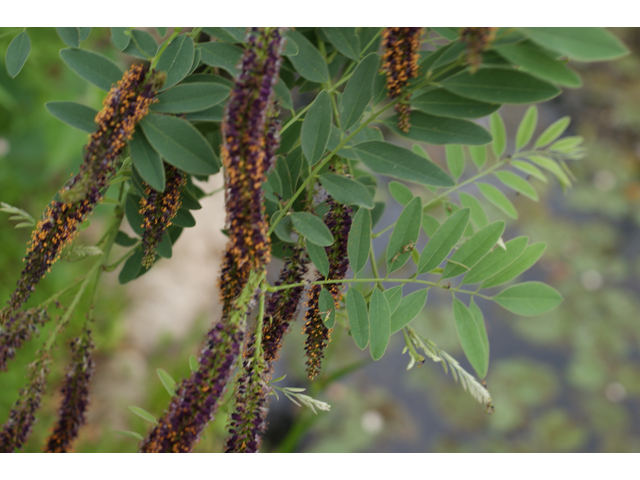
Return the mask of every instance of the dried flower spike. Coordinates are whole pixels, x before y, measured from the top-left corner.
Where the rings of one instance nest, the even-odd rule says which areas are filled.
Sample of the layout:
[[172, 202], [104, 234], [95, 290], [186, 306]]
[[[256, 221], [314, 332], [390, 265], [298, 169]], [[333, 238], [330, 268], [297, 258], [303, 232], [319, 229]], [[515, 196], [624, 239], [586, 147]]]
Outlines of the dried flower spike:
[[79, 225], [92, 213], [95, 206], [102, 201], [108, 181], [115, 171], [117, 159], [133, 133], [136, 124], [147, 114], [149, 105], [155, 101], [155, 93], [150, 82], [145, 83], [147, 69], [141, 65], [134, 65], [124, 75], [117, 85], [113, 86], [105, 99], [103, 108], [95, 118], [98, 128], [91, 136], [85, 152], [84, 159], [79, 171], [58, 193], [58, 198], [51, 202], [33, 232], [25, 259], [25, 266], [9, 303], [11, 311], [16, 312], [35, 289], [35, 285], [42, 279], [59, 257], [63, 248], [74, 239], [78, 232]]
[[[352, 211], [350, 207], [340, 204], [330, 198], [327, 202], [329, 209], [324, 220], [334, 236], [334, 243], [330, 246], [325, 248], [329, 261], [329, 274], [326, 279], [322, 274], [318, 274], [317, 281], [332, 280], [340, 280], [345, 278], [349, 266], [347, 251], [348, 237], [352, 222], [351, 215]], [[305, 318], [306, 323], [303, 331], [307, 336], [305, 343], [305, 349], [307, 358], [307, 373], [310, 379], [315, 378], [320, 371], [321, 363], [326, 347], [330, 341], [331, 330], [326, 327], [319, 308], [319, 298], [322, 287], [321, 285], [313, 285], [310, 290], [307, 304], [308, 308]], [[342, 283], [326, 285], [333, 298], [337, 309], [342, 299]]]
[[482, 52], [488, 49], [492, 41], [494, 40], [497, 29], [497, 27], [466, 27], [461, 30], [461, 41], [465, 43], [467, 48], [467, 62], [472, 73], [476, 71], [482, 63]]
[[155, 249], [162, 240], [165, 233], [182, 204], [182, 190], [186, 182], [186, 176], [175, 167], [165, 164], [166, 185], [164, 192], [158, 192], [144, 182], [145, 196], [141, 199], [139, 212], [144, 217], [144, 222], [141, 226], [144, 230], [142, 241], [144, 248], [143, 266], [148, 269], [152, 266], [156, 256]]
[[85, 416], [89, 401], [89, 389], [94, 370], [94, 362], [92, 356], [94, 345], [91, 339], [91, 332], [87, 330], [78, 338], [74, 339], [71, 346], [72, 352], [72, 361], [67, 370], [62, 390], [63, 401], [58, 413], [58, 420], [54, 426], [51, 434], [46, 443], [45, 452], [52, 453], [65, 453], [69, 451], [73, 442], [76, 438], [80, 429], [85, 422]]
[[0, 453], [10, 453], [20, 449], [28, 439], [35, 421], [35, 413], [40, 407], [42, 396], [45, 391], [48, 372], [48, 356], [42, 355], [34, 362], [29, 367], [29, 385], [19, 392], [18, 399], [9, 414], [9, 417], [0, 430]]
[[[386, 73], [388, 95], [391, 99], [403, 96], [406, 88], [410, 83], [410, 79], [417, 77], [419, 56], [420, 40], [422, 33], [422, 27], [389, 27], [384, 29], [382, 36], [384, 49], [382, 70]], [[398, 114], [398, 128], [405, 132], [409, 132], [410, 108], [407, 97], [397, 104], [395, 109]]]

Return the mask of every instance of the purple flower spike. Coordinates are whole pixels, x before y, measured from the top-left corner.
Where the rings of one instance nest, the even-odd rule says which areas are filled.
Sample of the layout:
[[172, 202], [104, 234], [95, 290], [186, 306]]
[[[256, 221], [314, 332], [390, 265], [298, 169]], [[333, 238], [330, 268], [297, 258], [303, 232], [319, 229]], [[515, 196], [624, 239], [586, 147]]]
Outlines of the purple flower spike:
[[224, 319], [208, 332], [207, 339], [199, 357], [199, 368], [179, 384], [168, 408], [158, 424], [140, 444], [140, 452], [145, 453], [172, 452], [190, 452], [198, 441], [205, 426], [211, 421], [225, 390], [240, 351], [244, 331], [233, 325], [229, 325]]
[[44, 325], [49, 319], [46, 309], [33, 308], [25, 311], [19, 311], [10, 315], [5, 319], [2, 318], [4, 314], [8, 314], [8, 311], [0, 312], [0, 371], [7, 371], [7, 362], [14, 357], [16, 351], [21, 347], [23, 343], [29, 340], [38, 333], [38, 328]]
[[35, 421], [35, 413], [40, 407], [42, 395], [45, 391], [48, 371], [48, 357], [42, 356], [30, 366], [29, 385], [19, 392], [19, 397], [9, 415], [9, 417], [0, 430], [0, 453], [11, 453], [22, 448], [29, 436]]
[[[231, 418], [229, 430], [230, 434], [226, 442], [226, 451], [237, 453], [256, 453], [261, 445], [261, 438], [266, 428], [266, 419], [271, 388], [269, 384], [282, 343], [283, 337], [289, 329], [290, 322], [294, 320], [305, 287], [296, 287], [291, 289], [282, 290], [272, 293], [267, 300], [262, 332], [262, 356], [255, 357], [255, 335], [252, 336], [245, 350], [244, 361], [234, 394], [236, 406]], [[306, 262], [306, 254], [304, 248], [296, 246], [281, 272], [277, 285], [300, 283], [307, 271]]]
[[54, 426], [51, 434], [46, 443], [45, 452], [50, 453], [65, 453], [69, 451], [73, 442], [76, 438], [79, 430], [85, 423], [85, 416], [89, 401], [89, 387], [94, 371], [94, 365], [92, 354], [94, 347], [91, 338], [91, 333], [88, 329], [83, 335], [72, 342], [72, 361], [67, 370], [62, 390], [63, 401], [58, 413], [58, 421]]

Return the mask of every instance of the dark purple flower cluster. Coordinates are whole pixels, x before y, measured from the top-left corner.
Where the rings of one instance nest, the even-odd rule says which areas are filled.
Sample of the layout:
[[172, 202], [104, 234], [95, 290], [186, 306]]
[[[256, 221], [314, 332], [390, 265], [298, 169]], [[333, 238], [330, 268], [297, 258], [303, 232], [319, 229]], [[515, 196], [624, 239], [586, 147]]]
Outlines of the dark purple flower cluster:
[[[418, 77], [420, 40], [422, 33], [422, 27], [388, 27], [383, 30], [383, 45], [384, 49], [382, 70], [386, 73], [388, 94], [390, 98], [396, 98], [401, 96], [412, 78]], [[409, 122], [410, 108], [408, 104], [402, 102], [397, 104], [395, 108], [398, 113], [398, 127], [407, 133], [410, 127]]]
[[175, 452], [190, 452], [198, 441], [204, 428], [213, 416], [223, 395], [240, 351], [243, 334], [243, 330], [223, 319], [208, 332], [207, 339], [200, 353], [198, 369], [179, 384], [167, 410], [158, 423], [140, 445], [141, 453]]
[[466, 27], [461, 30], [461, 41], [466, 44], [467, 54], [467, 63], [470, 67], [470, 71], [473, 73], [479, 68], [482, 63], [482, 52], [488, 49], [495, 36], [498, 27]]
[[[38, 328], [45, 324], [49, 319], [46, 309], [34, 308], [24, 311], [19, 311], [12, 314], [6, 309], [0, 313], [0, 371], [6, 371], [8, 362], [13, 358], [17, 349], [21, 347], [23, 343], [29, 340], [38, 333]], [[7, 314], [7, 319], [2, 317]]]
[[[332, 280], [340, 280], [345, 278], [349, 265], [347, 251], [348, 237], [352, 221], [351, 215], [352, 211], [350, 207], [341, 204], [329, 197], [327, 203], [329, 210], [325, 216], [324, 221], [331, 231], [335, 239], [333, 244], [325, 248], [329, 261], [329, 275], [325, 278], [322, 274], [318, 273], [317, 281]], [[308, 335], [304, 345], [307, 357], [307, 372], [310, 379], [315, 378], [320, 371], [324, 350], [330, 341], [331, 330], [327, 328], [321, 315], [318, 303], [322, 285], [313, 285], [310, 290], [307, 304], [308, 308], [305, 318], [306, 323], [302, 333]], [[342, 299], [342, 283], [336, 283], [325, 286], [332, 295], [337, 309]]]
[[63, 398], [62, 404], [58, 412], [58, 421], [54, 426], [51, 434], [46, 443], [45, 452], [50, 453], [65, 453], [69, 451], [73, 442], [76, 438], [80, 429], [85, 422], [85, 416], [89, 401], [89, 389], [95, 366], [92, 356], [94, 345], [91, 339], [91, 332], [87, 329], [82, 335], [72, 341], [72, 361], [67, 370], [63, 386], [61, 390]]
[[[252, 335], [245, 349], [244, 360], [241, 373], [236, 384], [234, 395], [236, 406], [230, 422], [229, 435], [226, 444], [226, 451], [237, 453], [254, 453], [258, 451], [266, 425], [269, 395], [271, 391], [269, 384], [284, 336], [289, 329], [290, 322], [294, 320], [304, 290], [303, 286], [274, 292], [268, 297], [262, 329], [261, 355], [256, 356], [256, 337]], [[303, 247], [296, 246], [283, 267], [276, 285], [286, 285], [300, 283], [307, 271], [307, 262], [306, 253]]]
[[35, 421], [35, 413], [40, 407], [42, 395], [45, 393], [48, 370], [48, 358], [43, 355], [30, 366], [29, 381], [29, 385], [20, 391], [18, 399], [9, 414], [9, 417], [0, 430], [0, 453], [11, 453], [22, 448], [29, 436]]
[[148, 269], [152, 266], [156, 256], [155, 248], [162, 240], [167, 229], [180, 208], [182, 201], [182, 190], [186, 182], [186, 176], [180, 171], [171, 165], [165, 164], [166, 185], [164, 192], [158, 192], [144, 182], [145, 196], [140, 200], [139, 211], [145, 220], [141, 226], [144, 230], [142, 241], [144, 248], [143, 266]]
[[[242, 61], [240, 74], [232, 91], [221, 130], [223, 139], [221, 154], [225, 170], [227, 225], [229, 237], [225, 267], [236, 271], [260, 269], [270, 261], [270, 243], [267, 235], [268, 225], [265, 218], [262, 187], [277, 147], [277, 122], [267, 122], [269, 118], [276, 119], [273, 107], [274, 88], [278, 78], [281, 61], [281, 55], [285, 40], [279, 28], [252, 28], [248, 35], [247, 46]], [[235, 278], [222, 274], [221, 283], [223, 295], [236, 290], [232, 285], [225, 288], [225, 282], [237, 282]], [[240, 280], [246, 277], [246, 273], [239, 275]], [[236, 265], [227, 265], [228, 261]], [[225, 298], [226, 303], [231, 299]]]
[[84, 161], [78, 173], [58, 193], [58, 198], [50, 203], [32, 235], [25, 259], [25, 266], [9, 303], [11, 311], [17, 311], [29, 297], [35, 286], [48, 271], [59, 257], [63, 248], [74, 239], [78, 232], [78, 227], [93, 211], [95, 205], [101, 202], [109, 180], [115, 171], [117, 159], [133, 133], [136, 124], [147, 114], [149, 105], [155, 101], [155, 93], [152, 82], [146, 82], [147, 69], [141, 65], [133, 65], [117, 84], [113, 86], [105, 99], [103, 108], [96, 117], [97, 129], [91, 136], [84, 155]]

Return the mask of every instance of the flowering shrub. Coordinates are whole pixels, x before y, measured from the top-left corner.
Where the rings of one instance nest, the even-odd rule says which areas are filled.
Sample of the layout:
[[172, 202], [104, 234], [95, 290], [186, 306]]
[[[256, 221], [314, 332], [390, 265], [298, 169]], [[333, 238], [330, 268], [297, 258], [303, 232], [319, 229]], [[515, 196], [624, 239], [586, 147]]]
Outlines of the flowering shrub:
[[[373, 361], [383, 357], [392, 335], [402, 332], [410, 368], [429, 359], [440, 364], [491, 413], [492, 398], [483, 381], [489, 366], [489, 340], [477, 298], [494, 302], [517, 315], [540, 315], [558, 306], [562, 299], [556, 290], [540, 281], [508, 284], [534, 265], [545, 251], [544, 243], [530, 243], [527, 237], [507, 238], [504, 219], [491, 221], [484, 207], [489, 203], [512, 220], [519, 216], [509, 196], [516, 194], [539, 200], [533, 182], [555, 177], [565, 188], [572, 184], [570, 162], [582, 157], [581, 137], [561, 137], [570, 122], [563, 117], [534, 139], [538, 109], [531, 105], [519, 125], [514, 152], [506, 154], [506, 132], [498, 110], [502, 104], [528, 104], [545, 101], [581, 84], [566, 60], [601, 61], [623, 56], [627, 49], [604, 29], [390, 27], [386, 28], [197, 28], [186, 31], [157, 29], [162, 45], [146, 30], [113, 27], [110, 38], [115, 48], [142, 60], [126, 71], [103, 55], [79, 47], [91, 33], [89, 28], [60, 28], [58, 34], [69, 47], [60, 51], [61, 60], [81, 78], [108, 92], [100, 113], [74, 102], [49, 102], [46, 107], [57, 118], [90, 134], [80, 170], [54, 197], [38, 223], [19, 208], [4, 204], [2, 209], [25, 221], [17, 226], [35, 226], [15, 291], [0, 313], [0, 370], [6, 370], [17, 349], [50, 320], [48, 310], [62, 292], [27, 310], [24, 304], [57, 260], [72, 254], [98, 257], [85, 275], [64, 289], [77, 291], [29, 369], [29, 382], [0, 430], [0, 451], [19, 451], [31, 432], [45, 389], [54, 344], [83, 297], [93, 298], [92, 284], [104, 273], [122, 265], [118, 278], [123, 285], [147, 273], [161, 257], [168, 258], [183, 229], [195, 225], [191, 212], [205, 194], [194, 182], [224, 171], [227, 239], [220, 275], [221, 318], [214, 319], [188, 377], [177, 382], [164, 372], [159, 377], [173, 398], [159, 418], [137, 407], [131, 409], [154, 425], [144, 436], [134, 432], [141, 452], [191, 452], [230, 389], [233, 393], [226, 448], [227, 452], [259, 451], [271, 394], [279, 390], [292, 401], [325, 411], [329, 405], [294, 388], [278, 388], [272, 378], [279, 352], [296, 317], [303, 314], [307, 373], [311, 381], [322, 372], [322, 360], [334, 329], [348, 330], [357, 348], [369, 351]], [[94, 364], [89, 318], [72, 345], [72, 361], [66, 372], [58, 420], [45, 446], [46, 451], [68, 452], [85, 419]], [[432, 288], [450, 291], [458, 338], [476, 377], [412, 326]], [[113, 204], [113, 220], [95, 246], [75, 246], [73, 240], [98, 203]], [[26, 29], [10, 42], [5, 61], [9, 76], [16, 77], [29, 56], [30, 42]], [[386, 205], [375, 196], [384, 187], [404, 209], [390, 226], [374, 231]], [[272, 255], [285, 261], [275, 285], [266, 280]], [[421, 144], [445, 145], [446, 159], [431, 159]], [[373, 249], [373, 240], [389, 232], [384, 253]], [[386, 140], [383, 131], [397, 134], [411, 150]], [[114, 243], [130, 249], [118, 259], [110, 258]], [[120, 230], [125, 218], [139, 238], [132, 238]], [[405, 295], [402, 288], [409, 283], [422, 289]], [[428, 240], [421, 252], [417, 247], [422, 231]]]

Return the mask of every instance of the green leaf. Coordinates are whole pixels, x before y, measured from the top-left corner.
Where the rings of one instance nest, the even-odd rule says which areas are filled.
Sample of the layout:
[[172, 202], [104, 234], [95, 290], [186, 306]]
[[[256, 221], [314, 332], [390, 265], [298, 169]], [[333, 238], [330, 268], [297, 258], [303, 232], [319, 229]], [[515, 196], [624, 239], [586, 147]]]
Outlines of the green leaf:
[[290, 91], [289, 90], [284, 82], [281, 78], [278, 78], [278, 81], [275, 86], [274, 89], [276, 97], [282, 107], [289, 110], [293, 109], [293, 103]]
[[161, 192], [165, 190], [165, 173], [163, 163], [159, 154], [154, 150], [145, 137], [142, 131], [136, 129], [132, 138], [129, 143], [131, 160], [140, 177], [156, 191]]
[[171, 397], [175, 394], [175, 389], [176, 383], [175, 381], [168, 372], [160, 368], [157, 369], [157, 374], [161, 382]]
[[534, 149], [542, 148], [550, 144], [562, 135], [568, 126], [570, 124], [571, 120], [569, 116], [565, 116], [555, 122], [546, 129], [538, 138], [534, 145]]
[[486, 103], [459, 96], [442, 88], [435, 88], [410, 99], [410, 103], [412, 107], [428, 114], [439, 116], [461, 118], [480, 118], [489, 115], [497, 110], [501, 105], [497, 103]]
[[457, 180], [458, 180], [464, 171], [465, 164], [464, 159], [464, 155], [463, 151], [462, 146], [458, 145], [446, 145], [445, 149], [446, 153], [446, 157], [447, 165], [452, 176]]
[[469, 151], [471, 155], [473, 161], [480, 170], [486, 162], [487, 154], [487, 147], [483, 146], [469, 146]]
[[469, 270], [459, 285], [478, 283], [498, 273], [506, 268], [514, 262], [524, 251], [527, 246], [528, 241], [528, 237], [518, 237], [505, 243], [506, 250], [500, 247], [495, 247], [493, 251], [487, 255]]
[[143, 251], [141, 247], [138, 247], [135, 251], [125, 262], [119, 274], [118, 279], [120, 284], [125, 284], [133, 280], [138, 277], [138, 275], [142, 269], [142, 262], [144, 255]]
[[479, 330], [473, 315], [467, 307], [459, 300], [455, 298], [453, 300], [453, 309], [456, 328], [460, 342], [467, 358], [477, 373], [482, 378], [486, 375], [488, 367], [488, 360], [482, 336]]
[[228, 97], [230, 92], [230, 88], [222, 84], [201, 82], [203, 83], [189, 83], [176, 86], [156, 96], [159, 102], [151, 105], [150, 110], [158, 112], [169, 113], [184, 113], [200, 111], [218, 104]]
[[428, 237], [432, 237], [441, 225], [438, 220], [432, 216], [427, 214], [423, 214], [422, 221], [422, 227], [425, 233]]
[[374, 207], [373, 199], [366, 187], [358, 181], [344, 176], [331, 173], [327, 173], [319, 176], [319, 180], [330, 196], [340, 203], [348, 205], [357, 205], [369, 209]]
[[549, 150], [556, 151], [562, 153], [570, 153], [577, 149], [583, 142], [583, 136], [568, 136], [570, 137], [565, 137], [555, 142], [549, 146]]
[[502, 182], [509, 187], [523, 195], [535, 201], [538, 201], [538, 194], [531, 184], [521, 177], [510, 171], [500, 171], [493, 174]]
[[547, 179], [545, 175], [535, 166], [521, 160], [514, 160], [513, 160], [510, 165], [525, 173], [531, 176], [540, 180], [545, 183], [547, 183]]
[[613, 35], [604, 29], [591, 27], [551, 28], [520, 28], [524, 33], [535, 42], [545, 47], [567, 55], [573, 59], [581, 61], [598, 61], [614, 59], [625, 55], [629, 53], [628, 49]]
[[330, 267], [328, 258], [326, 253], [325, 248], [317, 245], [305, 238], [305, 244], [309, 257], [320, 273], [326, 278], [328, 277]]
[[128, 54], [144, 60], [152, 58], [157, 54], [158, 46], [152, 35], [143, 30], [134, 29], [130, 31], [131, 36], [131, 40], [124, 52]]
[[557, 163], [553, 159], [540, 155], [528, 155], [527, 158], [538, 166], [543, 168], [555, 175], [561, 183], [565, 186], [571, 186], [571, 181], [567, 175]]
[[500, 285], [519, 276], [534, 265], [537, 262], [544, 252], [546, 248], [546, 244], [542, 242], [538, 242], [528, 246], [520, 256], [513, 262], [495, 274], [483, 281], [481, 288], [489, 288]]
[[567, 67], [564, 61], [557, 60], [557, 56], [550, 52], [529, 41], [519, 43], [504, 45], [495, 48], [498, 53], [512, 63], [522, 66], [524, 70], [544, 80], [570, 87], [579, 87], [582, 83], [580, 76], [575, 72]]
[[321, 317], [327, 328], [333, 328], [335, 321], [336, 314], [335, 309], [335, 305], [334, 300], [331, 294], [326, 288], [322, 287], [320, 291], [318, 303], [319, 313]]
[[469, 208], [471, 212], [471, 219], [475, 224], [479, 228], [483, 228], [489, 223], [486, 214], [479, 201], [473, 196], [467, 193], [461, 192], [460, 197], [461, 206]]
[[293, 212], [290, 216], [296, 231], [313, 243], [320, 246], [329, 246], [333, 244], [334, 240], [332, 233], [320, 217], [308, 212]]
[[394, 199], [404, 206], [406, 206], [414, 197], [414, 196], [410, 189], [403, 184], [399, 182], [395, 181], [391, 181], [388, 185], [389, 190]]
[[187, 121], [177, 117], [162, 115], [150, 114], [143, 118], [140, 124], [151, 146], [170, 164], [188, 173], [199, 175], [210, 175], [218, 172], [220, 168], [211, 146], [198, 130]]
[[327, 28], [325, 26], [322, 30], [328, 39], [339, 52], [345, 56], [353, 60], [359, 60], [360, 56], [360, 46], [355, 27]]
[[369, 342], [369, 316], [366, 302], [362, 294], [351, 286], [347, 292], [345, 302], [348, 315], [351, 334], [358, 348], [364, 350]]
[[475, 123], [465, 120], [455, 118], [439, 117], [416, 111], [410, 113], [410, 123], [411, 127], [409, 132], [403, 132], [397, 128], [398, 118], [397, 114], [383, 121], [387, 126], [397, 134], [413, 140], [436, 145], [454, 144], [473, 145], [483, 145], [491, 142], [491, 136], [486, 130]]
[[402, 298], [403, 289], [402, 285], [400, 285], [395, 287], [388, 289], [383, 292], [389, 304], [389, 308], [392, 315], [398, 307]]
[[205, 27], [203, 30], [208, 34], [217, 38], [223, 41], [234, 43], [242, 43], [244, 40], [246, 32], [246, 27]]
[[[285, 243], [296, 243], [297, 241], [290, 236], [293, 232], [293, 223], [290, 215], [286, 215], [277, 223], [274, 229], [274, 232], [279, 239]], [[273, 222], [280, 212], [278, 211], [273, 214], [271, 221]]]
[[186, 228], [190, 228], [196, 226], [196, 221], [192, 214], [186, 209], [181, 208], [178, 211], [171, 224], [181, 227]]
[[329, 93], [324, 89], [316, 98], [309, 109], [303, 121], [300, 140], [303, 153], [310, 165], [313, 165], [321, 159], [325, 151], [329, 138], [332, 122], [332, 111], [330, 97]]
[[540, 282], [526, 282], [520, 284], [514, 285], [507, 288], [492, 298], [497, 303], [507, 310], [522, 316], [533, 316], [548, 312], [556, 308], [562, 301], [562, 297], [559, 292], [550, 286]]
[[390, 339], [390, 316], [389, 305], [383, 293], [377, 288], [375, 288], [372, 295], [370, 304], [369, 313], [370, 343], [370, 347], [371, 355], [374, 360], [379, 360], [383, 356]]
[[90, 107], [73, 102], [63, 101], [53, 101], [45, 104], [46, 109], [55, 117], [67, 124], [73, 127], [91, 134], [96, 131], [97, 125], [94, 120], [98, 112]]
[[25, 29], [12, 40], [7, 49], [5, 59], [5, 63], [7, 71], [10, 77], [15, 78], [22, 69], [29, 55], [31, 48], [31, 41]]
[[210, 66], [221, 68], [230, 73], [233, 77], [237, 76], [239, 72], [237, 67], [242, 57], [243, 51], [239, 46], [221, 42], [200, 43], [198, 46], [201, 50], [201, 61]]
[[111, 27], [111, 41], [113, 45], [121, 51], [124, 51], [130, 43], [131, 37], [128, 33], [126, 33], [129, 27]]
[[348, 238], [347, 250], [349, 263], [355, 275], [365, 266], [370, 252], [372, 223], [371, 212], [361, 207], [356, 213], [353, 219]]
[[497, 188], [492, 185], [486, 183], [478, 182], [477, 185], [483, 195], [494, 205], [510, 217], [517, 219], [518, 215], [517, 211], [510, 200]]
[[293, 40], [298, 47], [299, 51], [297, 55], [288, 57], [296, 70], [302, 77], [313, 82], [323, 83], [330, 80], [328, 68], [321, 54], [311, 42], [298, 31], [291, 31], [286, 35]]
[[466, 71], [442, 81], [441, 86], [450, 91], [462, 96], [481, 101], [496, 103], [526, 104], [548, 100], [558, 95], [560, 91], [556, 86], [541, 80], [526, 73], [515, 70], [500, 68], [483, 68], [472, 74]]
[[192, 122], [196, 121], [209, 122], [221, 122], [224, 117], [224, 107], [219, 105], [214, 106], [209, 108], [198, 112], [190, 113], [186, 115], [186, 120]]
[[469, 222], [470, 212], [469, 208], [463, 208], [452, 214], [440, 227], [427, 243], [421, 255], [420, 262], [418, 266], [418, 273], [420, 274], [428, 272], [438, 267], [451, 251], [460, 239]]
[[530, 142], [534, 133], [537, 123], [538, 111], [536, 106], [530, 106], [527, 110], [520, 123], [516, 138], [516, 151], [518, 151]]
[[141, 418], [153, 424], [157, 424], [157, 421], [153, 415], [140, 407], [134, 406], [129, 406], [128, 409], [135, 414]]
[[198, 361], [195, 355], [191, 355], [189, 358], [189, 365], [191, 372], [193, 372], [197, 371], [199, 366]]
[[371, 100], [373, 93], [373, 81], [378, 70], [379, 59], [377, 53], [371, 53], [360, 62], [354, 71], [351, 77], [348, 81], [341, 99], [340, 117], [342, 122], [342, 130], [345, 131], [357, 124], [365, 109]]
[[156, 69], [167, 73], [167, 77], [161, 90], [165, 90], [177, 84], [189, 74], [194, 61], [195, 51], [193, 40], [187, 35], [180, 35], [173, 40], [164, 51], [158, 62]]
[[454, 181], [437, 165], [419, 156], [408, 150], [390, 143], [381, 141], [370, 141], [355, 145], [352, 149], [367, 167], [377, 173], [390, 176], [397, 179], [410, 181], [427, 185], [449, 187], [455, 185]]
[[506, 149], [506, 131], [503, 119], [498, 113], [491, 114], [490, 121], [491, 133], [493, 137], [493, 141], [492, 145], [493, 151], [496, 157], [499, 158], [503, 155]]
[[285, 33], [286, 42], [284, 46], [283, 55], [284, 56], [290, 57], [298, 55], [299, 51], [299, 49], [295, 41], [290, 38], [287, 31], [287, 33]]
[[[452, 278], [462, 274], [469, 270], [480, 261], [497, 243], [504, 231], [505, 225], [504, 221], [497, 221], [486, 226], [477, 232], [470, 238], [452, 255], [451, 260], [446, 266], [442, 275], [441, 279]], [[460, 265], [466, 266], [466, 269]]]
[[420, 197], [415, 197], [407, 205], [399, 216], [388, 243], [386, 254], [386, 260], [389, 274], [401, 268], [406, 263], [415, 247], [420, 231], [422, 212], [422, 202]]
[[166, 35], [167, 31], [167, 27], [155, 27], [156, 32], [157, 32], [160, 37], [164, 37]]
[[134, 238], [130, 237], [122, 231], [118, 231], [115, 240], [114, 240], [116, 244], [127, 247], [127, 246], [131, 246], [138, 242], [136, 238]]
[[393, 334], [405, 327], [422, 311], [426, 303], [429, 289], [427, 288], [412, 293], [402, 298], [397, 308], [391, 315], [391, 334]]
[[125, 207], [125, 211], [127, 219], [133, 231], [137, 234], [141, 236], [143, 235], [144, 231], [142, 227], [144, 220], [142, 216], [139, 212], [140, 195], [134, 194], [132, 188], [129, 194], [126, 199]]
[[155, 250], [160, 256], [164, 258], [168, 258], [168, 259], [172, 257], [172, 243], [169, 234], [165, 232], [161, 240], [155, 248]]
[[103, 55], [90, 51], [81, 49], [69, 48], [60, 51], [60, 55], [64, 63], [76, 73], [77, 75], [103, 90], [109, 91], [112, 85], [119, 81], [122, 77], [124, 72], [112, 61]]
[[55, 27], [56, 31], [58, 35], [65, 44], [70, 47], [78, 48], [80, 44], [80, 30], [76, 27]]
[[[489, 346], [489, 342], [483, 315], [481, 310], [472, 297], [471, 300], [469, 309], [474, 319], [479, 332], [482, 342], [485, 355], [485, 361], [488, 370], [489, 360], [489, 354], [490, 350]], [[485, 370], [485, 375], [481, 375], [482, 379], [486, 374]]]
[[116, 433], [133, 438], [137, 439], [137, 440], [141, 441], [143, 440], [143, 436], [137, 432], [131, 431], [118, 430], [114, 430], [114, 433]]

